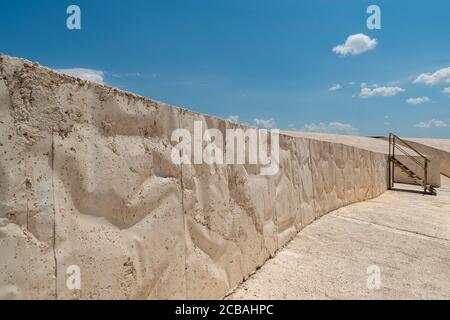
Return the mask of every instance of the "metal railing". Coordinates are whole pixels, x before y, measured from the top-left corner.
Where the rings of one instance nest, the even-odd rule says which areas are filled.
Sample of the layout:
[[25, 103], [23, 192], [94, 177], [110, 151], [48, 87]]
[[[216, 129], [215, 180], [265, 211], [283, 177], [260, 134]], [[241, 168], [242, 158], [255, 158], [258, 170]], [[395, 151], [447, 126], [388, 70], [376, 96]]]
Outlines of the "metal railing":
[[422, 178], [415, 172], [416, 176], [420, 178], [424, 182], [423, 186], [424, 188], [424, 193], [428, 193], [428, 168], [430, 160], [427, 157], [417, 150], [404, 140], [392, 133], [389, 134], [389, 187], [391, 190], [394, 186], [395, 161], [396, 163], [403, 163], [396, 158], [396, 150], [398, 155], [406, 158], [417, 165], [423, 173]]

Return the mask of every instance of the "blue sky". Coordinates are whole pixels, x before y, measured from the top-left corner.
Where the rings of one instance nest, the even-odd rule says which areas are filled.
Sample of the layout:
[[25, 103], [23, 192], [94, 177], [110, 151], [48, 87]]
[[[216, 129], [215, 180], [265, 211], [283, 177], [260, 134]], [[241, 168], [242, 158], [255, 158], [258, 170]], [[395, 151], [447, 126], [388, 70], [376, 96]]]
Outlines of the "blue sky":
[[[98, 75], [105, 83], [158, 100], [224, 118], [239, 116], [239, 122], [264, 125], [285, 129], [314, 130], [367, 135], [384, 135], [391, 131], [406, 136], [450, 138], [450, 73], [450, 12], [450, 2], [445, 0], [416, 1], [308, 0], [137, 0], [127, 1], [93, 0], [64, 1], [44, 0], [2, 1], [0, 13], [0, 52], [28, 59], [56, 69], [80, 68], [101, 71]], [[66, 25], [66, 9], [71, 3], [81, 7], [82, 30], [67, 30]], [[368, 30], [366, 9], [371, 4], [379, 5], [382, 13], [382, 30]], [[355, 55], [342, 53], [352, 49], [352, 43], [348, 43], [344, 51], [333, 52], [334, 47], [345, 44], [348, 36], [362, 34], [355, 40], [365, 51]]]

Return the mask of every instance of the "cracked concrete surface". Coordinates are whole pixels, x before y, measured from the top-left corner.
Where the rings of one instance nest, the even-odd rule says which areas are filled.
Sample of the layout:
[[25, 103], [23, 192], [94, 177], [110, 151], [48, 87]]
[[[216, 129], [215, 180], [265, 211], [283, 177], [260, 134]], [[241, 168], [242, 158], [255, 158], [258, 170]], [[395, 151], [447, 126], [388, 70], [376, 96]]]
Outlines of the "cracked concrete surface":
[[[450, 299], [450, 178], [442, 177], [443, 186], [439, 189], [437, 197], [421, 195], [417, 193], [397, 191], [389, 191], [375, 199], [341, 208], [321, 218], [300, 232], [294, 240], [274, 258], [269, 261], [248, 280], [232, 293], [226, 299]], [[373, 265], [379, 266], [381, 273], [381, 285], [379, 290], [367, 289], [367, 268]], [[398, 188], [407, 189], [411, 186], [398, 185]]]

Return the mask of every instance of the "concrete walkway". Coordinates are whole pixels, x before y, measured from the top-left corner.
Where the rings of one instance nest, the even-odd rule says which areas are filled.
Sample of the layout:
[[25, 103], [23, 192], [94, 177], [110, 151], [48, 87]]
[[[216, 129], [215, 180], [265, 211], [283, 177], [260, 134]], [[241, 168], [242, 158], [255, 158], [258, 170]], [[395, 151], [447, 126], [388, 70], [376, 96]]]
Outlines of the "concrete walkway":
[[227, 299], [422, 299], [443, 298], [450, 299], [450, 178], [442, 177], [443, 187], [439, 189], [437, 197], [399, 191], [389, 191], [373, 200], [348, 206], [326, 215], [301, 231], [295, 239], [231, 294]]

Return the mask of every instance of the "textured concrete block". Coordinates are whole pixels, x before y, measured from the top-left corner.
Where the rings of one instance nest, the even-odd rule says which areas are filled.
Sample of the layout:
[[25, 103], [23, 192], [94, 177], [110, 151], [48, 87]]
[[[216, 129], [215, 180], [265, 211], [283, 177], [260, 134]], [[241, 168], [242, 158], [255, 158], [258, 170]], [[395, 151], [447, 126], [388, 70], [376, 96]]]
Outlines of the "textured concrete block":
[[[131, 136], [100, 137], [96, 129], [77, 128], [66, 138], [55, 137], [55, 209], [57, 213], [56, 228], [56, 247], [58, 268], [63, 274], [58, 279], [58, 297], [63, 299], [70, 298], [93, 299], [148, 299], [185, 298], [184, 262], [185, 258], [184, 227], [179, 170], [170, 163], [170, 148]], [[71, 291], [67, 289], [65, 270], [72, 265], [80, 266], [82, 282], [81, 291]]]
[[298, 232], [307, 225], [314, 221], [313, 192], [312, 172], [311, 165], [310, 144], [310, 140], [301, 138], [295, 138], [294, 142], [295, 144], [295, 161], [293, 162], [294, 182], [294, 186], [296, 186], [298, 205], [298, 210], [296, 214], [295, 224]]
[[293, 162], [296, 161], [295, 154], [295, 139], [291, 137], [282, 135], [284, 136], [280, 136], [280, 167], [278, 173], [274, 176], [272, 178], [275, 184], [275, 209], [278, 238], [278, 248], [281, 248], [295, 236], [297, 232], [296, 227], [296, 222], [299, 209], [299, 197], [298, 186], [294, 186], [294, 166]]
[[[183, 177], [183, 195], [187, 226], [186, 231], [188, 246], [187, 272], [188, 298], [214, 298], [221, 297], [247, 277], [269, 257], [269, 251], [273, 251], [273, 232], [270, 215], [272, 205], [269, 198], [269, 186], [266, 178], [261, 179], [248, 172], [245, 165], [235, 165], [217, 164], [211, 165], [203, 164], [182, 165]], [[181, 127], [193, 132], [194, 121], [201, 121], [204, 130], [211, 128], [219, 129], [223, 136], [226, 136], [226, 123], [215, 118], [184, 113]], [[265, 193], [266, 205], [255, 206], [255, 194], [251, 192], [251, 185], [256, 191], [258, 187]], [[205, 289], [205, 282], [219, 289], [213, 290]], [[267, 243], [269, 249], [264, 249]], [[264, 193], [257, 196], [264, 197]], [[229, 129], [233, 126], [228, 124]]]
[[19, 130], [16, 126], [14, 115], [16, 111], [11, 104], [10, 93], [4, 80], [0, 80], [0, 121], [1, 125], [0, 138], [0, 285], [0, 299], [46, 299], [55, 297], [56, 273], [54, 253], [53, 249], [54, 233], [53, 190], [52, 182], [51, 153], [51, 138], [33, 135], [25, 126]]

